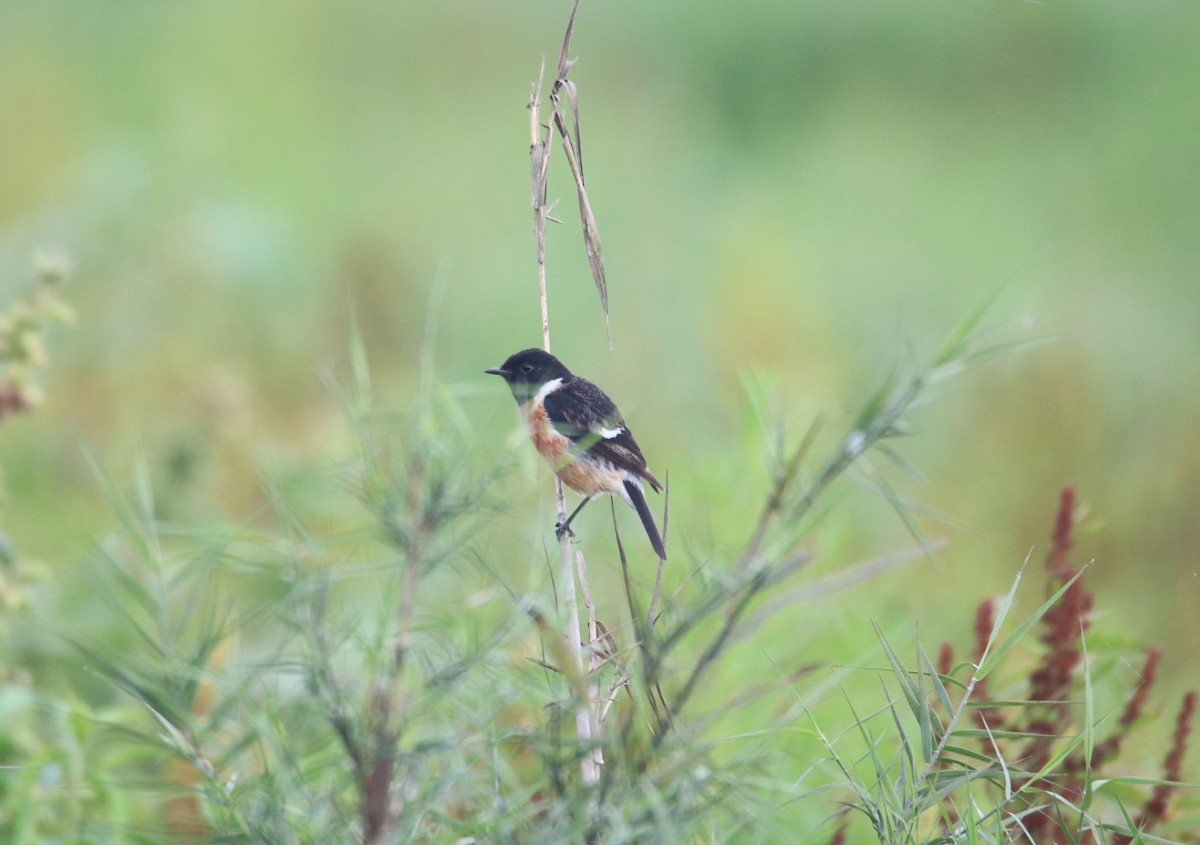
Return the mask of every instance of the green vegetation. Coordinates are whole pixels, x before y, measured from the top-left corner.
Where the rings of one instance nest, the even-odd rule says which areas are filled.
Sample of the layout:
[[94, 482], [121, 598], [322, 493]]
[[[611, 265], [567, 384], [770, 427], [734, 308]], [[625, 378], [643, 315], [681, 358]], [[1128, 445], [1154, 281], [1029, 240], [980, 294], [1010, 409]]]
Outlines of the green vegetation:
[[[1112, 842], [1196, 841], [1195, 755], [1185, 753], [1194, 712], [1199, 376], [1195, 358], [1200, 164], [1185, 142], [1200, 133], [1189, 99], [1200, 83], [1193, 6], [835, 6], [810, 3], [584, 5], [573, 40], [590, 198], [604, 240], [613, 352], [579, 236], [571, 177], [555, 151], [547, 261], [554, 351], [615, 395], [657, 474], [670, 473], [669, 561], [656, 614], [654, 562], [631, 515], [592, 504], [574, 525], [590, 571], [588, 673], [576, 671], [562, 640], [551, 481], [517, 431], [510, 400], [480, 372], [540, 338], [524, 106], [542, 52], [553, 65], [567, 10], [523, 4], [336, 5], [52, 3], [0, 5], [0, 368], [0, 533], [0, 842]], [[576, 739], [580, 700], [598, 691], [606, 704], [598, 741]], [[600, 752], [597, 784], [580, 772]]]

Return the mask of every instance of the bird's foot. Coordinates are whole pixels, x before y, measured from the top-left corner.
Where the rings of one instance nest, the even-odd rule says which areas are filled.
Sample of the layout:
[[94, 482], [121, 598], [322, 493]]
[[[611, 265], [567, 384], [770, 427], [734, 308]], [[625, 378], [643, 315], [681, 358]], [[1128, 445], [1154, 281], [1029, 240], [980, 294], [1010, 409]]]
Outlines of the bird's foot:
[[555, 530], [556, 539], [561, 540], [564, 535], [573, 538], [575, 535], [568, 524], [558, 523], [556, 521]]

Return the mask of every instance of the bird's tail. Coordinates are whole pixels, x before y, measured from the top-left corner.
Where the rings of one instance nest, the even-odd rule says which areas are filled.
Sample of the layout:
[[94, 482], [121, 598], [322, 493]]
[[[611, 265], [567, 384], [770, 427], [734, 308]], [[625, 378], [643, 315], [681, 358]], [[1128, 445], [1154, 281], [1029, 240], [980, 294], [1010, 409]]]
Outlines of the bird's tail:
[[665, 549], [644, 494], [644, 490], [639, 482], [627, 478], [623, 482], [628, 499], [637, 512], [643, 524], [655, 552], [660, 559], [666, 560], [666, 554]]

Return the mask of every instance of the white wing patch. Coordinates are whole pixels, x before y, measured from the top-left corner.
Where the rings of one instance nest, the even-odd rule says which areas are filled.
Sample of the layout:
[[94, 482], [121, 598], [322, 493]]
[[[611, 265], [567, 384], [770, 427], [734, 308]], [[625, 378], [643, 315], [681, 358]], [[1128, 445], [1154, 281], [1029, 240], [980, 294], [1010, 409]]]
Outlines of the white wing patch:
[[610, 440], [616, 438], [624, 431], [624, 427], [610, 428], [601, 427], [595, 430], [603, 439]]

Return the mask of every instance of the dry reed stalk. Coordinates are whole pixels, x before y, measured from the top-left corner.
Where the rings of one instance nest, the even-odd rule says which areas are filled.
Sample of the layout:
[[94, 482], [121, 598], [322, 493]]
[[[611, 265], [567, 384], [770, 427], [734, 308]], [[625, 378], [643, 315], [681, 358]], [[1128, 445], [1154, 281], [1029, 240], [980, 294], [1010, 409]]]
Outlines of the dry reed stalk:
[[[576, 0], [569, 17], [550, 93], [551, 124], [542, 124], [540, 116], [541, 93], [545, 75], [544, 60], [529, 100], [531, 144], [531, 190], [544, 350], [551, 351], [545, 256], [546, 224], [554, 204], [546, 202], [552, 127], [557, 129], [562, 139], [567, 160], [575, 180], [588, 256], [608, 325], [607, 295], [598, 232], [584, 186], [579, 124], [578, 96], [574, 85], [566, 77], [573, 62], [568, 57], [578, 0]], [[583, 678], [584, 667], [575, 576], [576, 564], [584, 595], [588, 596], [586, 563], [581, 552], [573, 558], [569, 533], [559, 537], [560, 569], [563, 603], [566, 617], [564, 635], [573, 665], [567, 677]], [[591, 682], [585, 680], [579, 689], [572, 689], [576, 702], [576, 729], [581, 745], [592, 748], [581, 760], [581, 776], [585, 784], [598, 783], [603, 757], [596, 739], [599, 733], [598, 689], [593, 695]], [[559, 96], [564, 90], [572, 104], [574, 133], [573, 138], [560, 111]], [[568, 518], [563, 483], [556, 479], [557, 523], [565, 523]], [[589, 640], [594, 639], [594, 616], [589, 621]]]

